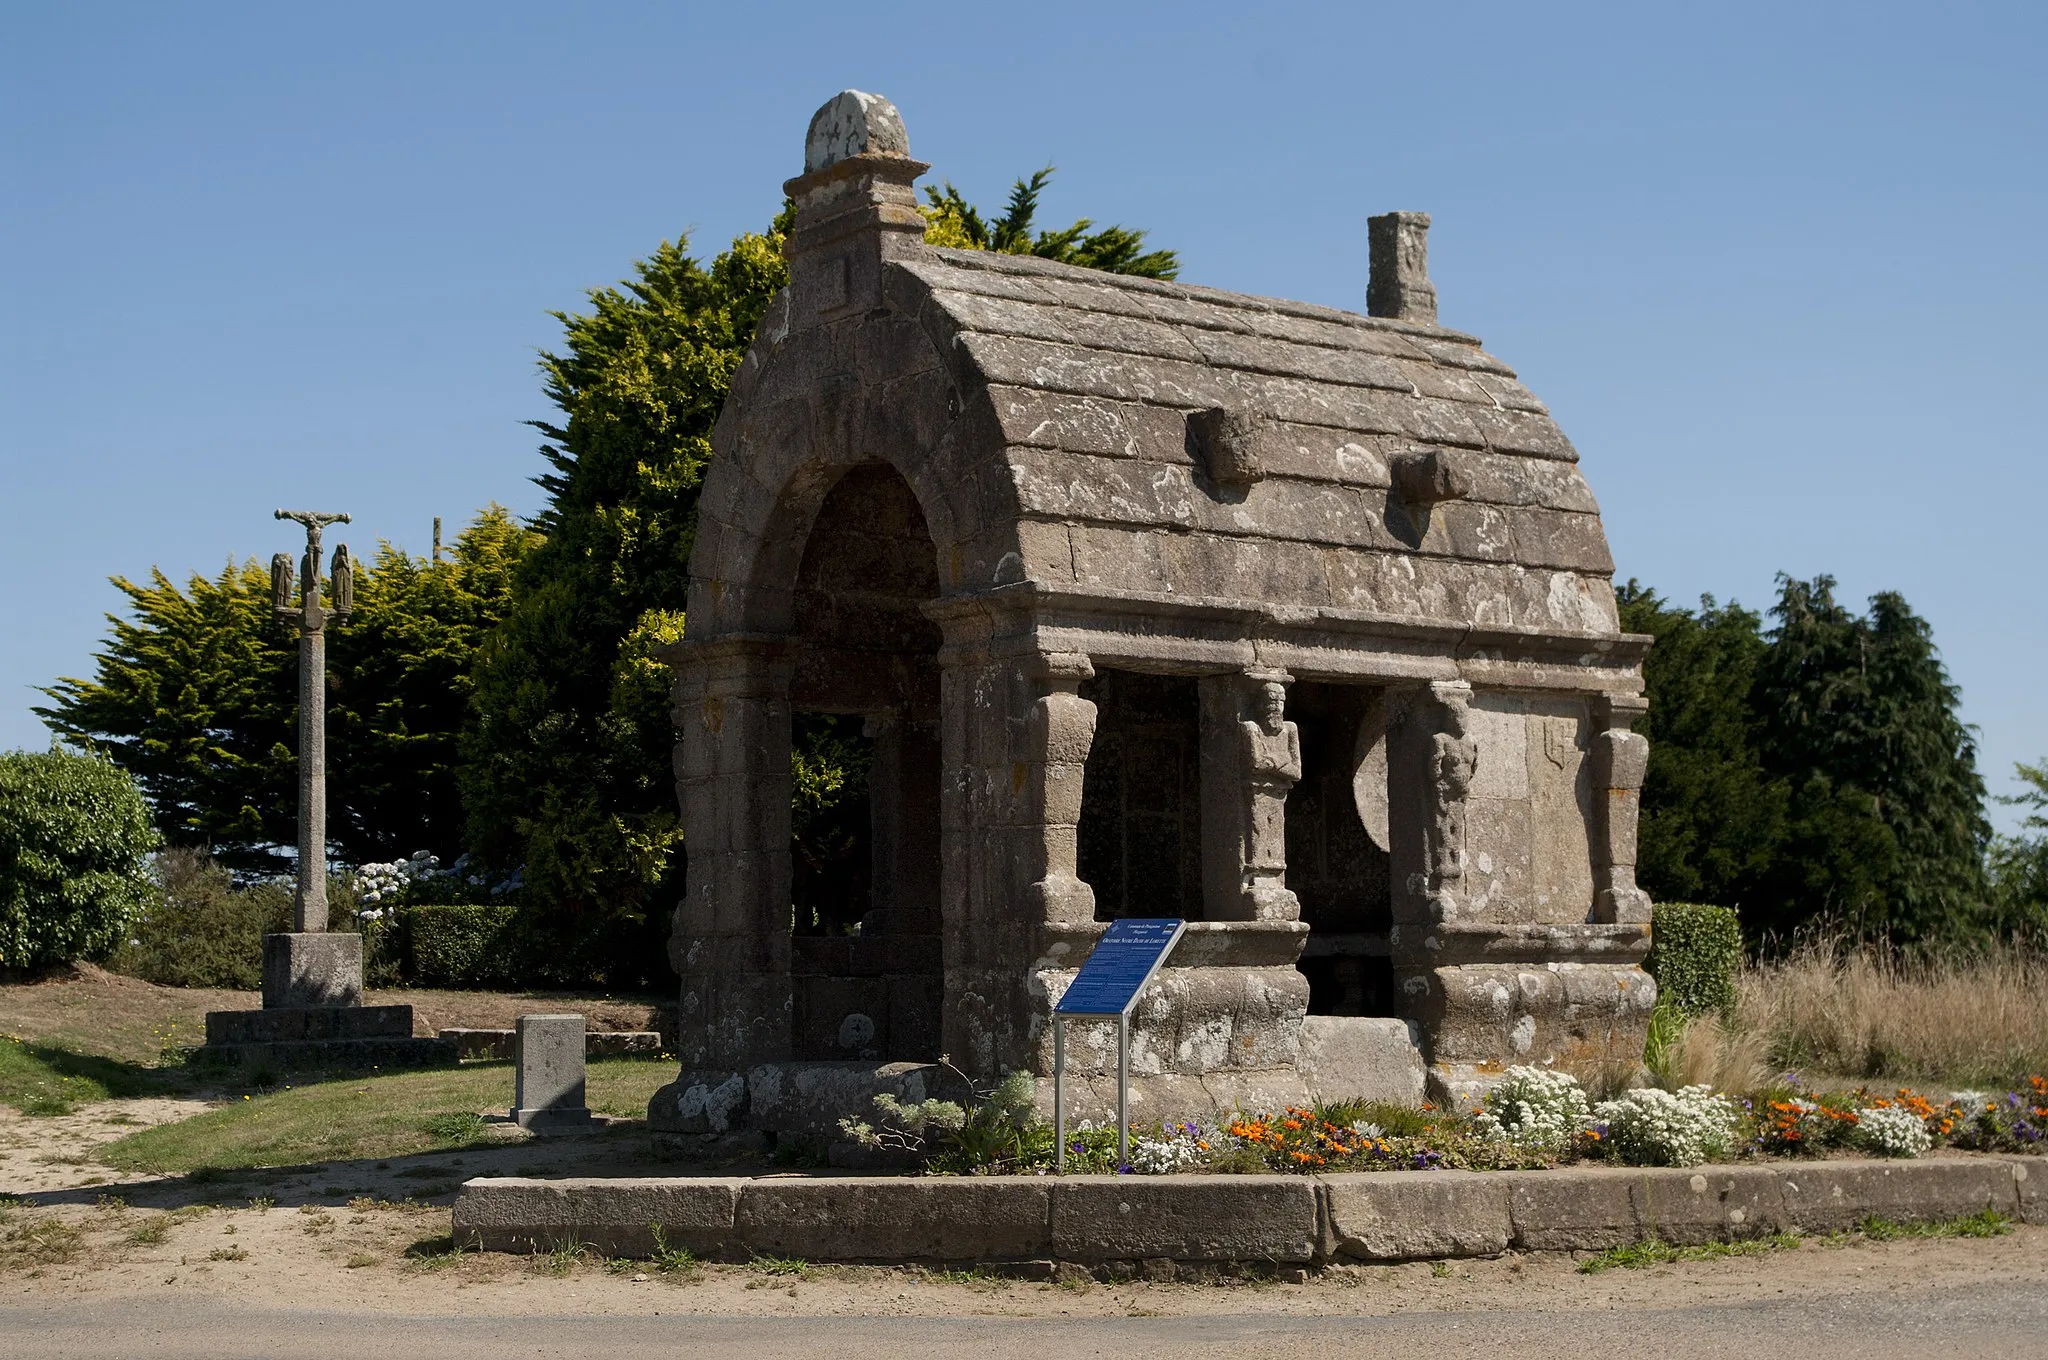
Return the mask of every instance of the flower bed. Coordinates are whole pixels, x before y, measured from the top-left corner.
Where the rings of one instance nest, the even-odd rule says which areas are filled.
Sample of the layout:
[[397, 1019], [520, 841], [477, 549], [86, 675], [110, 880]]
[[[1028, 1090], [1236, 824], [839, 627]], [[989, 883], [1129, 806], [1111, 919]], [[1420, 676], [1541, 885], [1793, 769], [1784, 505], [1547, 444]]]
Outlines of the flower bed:
[[[1627, 1091], [1615, 1100], [1592, 1103], [1576, 1079], [1561, 1071], [1513, 1067], [1476, 1113], [1358, 1101], [1235, 1114], [1223, 1119], [1133, 1123], [1127, 1163], [1117, 1165], [1115, 1125], [1083, 1121], [1067, 1131], [1067, 1170], [1132, 1174], [1533, 1169], [1594, 1159], [1628, 1165], [1684, 1167], [1743, 1158], [1810, 1156], [1835, 1152], [1910, 1159], [1940, 1148], [2009, 1153], [2048, 1152], [2048, 1077], [2031, 1076], [2010, 1091], [1961, 1093], [1942, 1101], [1911, 1090], [1802, 1092], [1792, 1078], [1753, 1099], [1736, 1101], [1705, 1086]], [[1053, 1132], [1032, 1114], [1026, 1082], [1016, 1077], [981, 1102], [878, 1103], [881, 1124], [846, 1120], [842, 1130], [857, 1142], [911, 1154], [929, 1171], [963, 1174], [1046, 1174], [1054, 1161]]]

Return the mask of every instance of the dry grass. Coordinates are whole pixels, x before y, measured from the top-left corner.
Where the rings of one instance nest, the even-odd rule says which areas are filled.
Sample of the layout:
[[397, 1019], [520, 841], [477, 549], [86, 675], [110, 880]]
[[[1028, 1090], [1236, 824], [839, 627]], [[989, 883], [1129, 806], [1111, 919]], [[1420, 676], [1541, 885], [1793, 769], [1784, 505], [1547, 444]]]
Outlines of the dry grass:
[[1913, 958], [1878, 949], [1843, 950], [1812, 944], [1782, 959], [1747, 967], [1739, 979], [1739, 1020], [1733, 1035], [1720, 1036], [1783, 1068], [1867, 1079], [1894, 1079], [1955, 1086], [1997, 1086], [2029, 1073], [2048, 1072], [2048, 955], [2013, 946], [1959, 957]]
[[1750, 1095], [1771, 1085], [1780, 1071], [1771, 1064], [1771, 1034], [1763, 1029], [1724, 1025], [1713, 1016], [1700, 1016], [1688, 1021], [1652, 1069], [1658, 1084], [1672, 1090], [1700, 1084], [1738, 1095]]

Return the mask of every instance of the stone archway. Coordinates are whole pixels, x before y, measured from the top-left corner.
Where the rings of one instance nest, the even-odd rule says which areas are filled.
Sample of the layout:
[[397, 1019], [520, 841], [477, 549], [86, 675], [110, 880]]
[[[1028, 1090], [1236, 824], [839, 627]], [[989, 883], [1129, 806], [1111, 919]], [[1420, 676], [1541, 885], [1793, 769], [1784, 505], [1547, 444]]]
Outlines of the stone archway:
[[[826, 494], [803, 546], [791, 610], [794, 651], [789, 697], [793, 735], [791, 778], [799, 809], [832, 797], [830, 809], [794, 828], [791, 926], [792, 1056], [801, 1059], [930, 1060], [939, 1054], [943, 978], [939, 899], [939, 630], [920, 609], [939, 594], [936, 553], [922, 509], [907, 482], [888, 464], [868, 463], [849, 469]], [[844, 782], [837, 790], [812, 787], [836, 770]]]

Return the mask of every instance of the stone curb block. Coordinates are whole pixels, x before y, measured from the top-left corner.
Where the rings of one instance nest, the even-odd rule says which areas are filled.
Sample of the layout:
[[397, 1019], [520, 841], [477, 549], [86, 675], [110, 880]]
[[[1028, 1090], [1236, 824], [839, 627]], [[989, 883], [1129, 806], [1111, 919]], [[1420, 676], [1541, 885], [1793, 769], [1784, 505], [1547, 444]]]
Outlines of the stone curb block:
[[654, 1227], [659, 1226], [667, 1246], [713, 1256], [728, 1251], [734, 1236], [736, 1209], [743, 1189], [753, 1183], [741, 1178], [678, 1179], [674, 1178], [569, 1178], [554, 1180], [496, 1178], [466, 1183], [453, 1211], [453, 1238], [459, 1246], [518, 1253], [548, 1250], [575, 1242], [618, 1256], [651, 1256], [655, 1250]]
[[1344, 1173], [1321, 1177], [1328, 1236], [1323, 1240], [1323, 1254], [1373, 1261], [1497, 1255], [1507, 1249], [1511, 1240], [1510, 1185], [1498, 1177], [1451, 1171], [1403, 1173]]
[[1909, 1222], [1954, 1217], [1991, 1209], [2017, 1217], [2019, 1207], [2013, 1163], [1990, 1160], [1943, 1159], [1911, 1162], [1823, 1162], [1778, 1169], [1789, 1217], [1803, 1230], [1824, 1233], [1852, 1228], [1868, 1215]]
[[1764, 1236], [1787, 1230], [1795, 1224], [1787, 1209], [1781, 1173], [1775, 1168], [1754, 1166], [1644, 1169], [1635, 1173], [1631, 1193], [1639, 1237], [1656, 1237], [1676, 1245], [1691, 1245]]
[[1631, 1168], [1591, 1168], [1563, 1174], [1552, 1172], [1503, 1173], [1509, 1187], [1513, 1245], [1524, 1250], [1602, 1250], [1640, 1240], [1632, 1183], [1642, 1173]]
[[2048, 1222], [2048, 1163], [2039, 1158], [1945, 1158], [1906, 1162], [1826, 1162], [1680, 1169], [1594, 1168], [1531, 1172], [1403, 1172], [1294, 1176], [803, 1178], [478, 1179], [466, 1183], [453, 1212], [458, 1244], [524, 1253], [579, 1242], [614, 1256], [651, 1255], [656, 1224], [669, 1245], [728, 1260], [764, 1253], [812, 1260], [1010, 1262], [1050, 1258], [1092, 1264], [1123, 1261], [1239, 1262], [1296, 1265], [1335, 1259], [1378, 1261], [1493, 1255], [1506, 1250], [1600, 1250], [1654, 1237], [1682, 1245], [1745, 1238], [1793, 1229], [1822, 1233], [1848, 1228], [1870, 1215], [1905, 1221], [1945, 1219], [1992, 1209], [2035, 1223]]
[[1309, 1178], [1277, 1175], [1145, 1177], [1071, 1176], [1052, 1183], [1051, 1246], [1056, 1259], [1083, 1261], [1172, 1259], [1177, 1261], [1306, 1263], [1316, 1258], [1320, 1237], [1317, 1187]]
[[2048, 1194], [2043, 1193], [2048, 1187], [2048, 1161], [2034, 1159], [2030, 1167], [2028, 1159], [2016, 1159], [2011, 1163], [2019, 1218], [2029, 1224], [2048, 1224]]
[[737, 1241], [748, 1253], [836, 1260], [1014, 1261], [1046, 1257], [1052, 1246], [1050, 1178], [910, 1179], [880, 1177], [758, 1181], [747, 1183], [740, 1194], [734, 1223]]

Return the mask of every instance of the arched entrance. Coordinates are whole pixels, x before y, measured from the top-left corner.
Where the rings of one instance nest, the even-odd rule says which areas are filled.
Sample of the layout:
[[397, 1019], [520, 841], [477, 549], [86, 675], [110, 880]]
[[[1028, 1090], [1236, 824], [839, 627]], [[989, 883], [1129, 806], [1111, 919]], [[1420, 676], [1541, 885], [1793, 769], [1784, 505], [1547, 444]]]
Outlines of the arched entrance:
[[851, 467], [826, 494], [804, 544], [792, 602], [794, 665], [790, 683], [792, 822], [791, 924], [792, 1056], [802, 1059], [930, 1060], [939, 1054], [942, 971], [939, 892], [939, 630], [920, 609], [939, 594], [936, 553], [926, 519], [908, 483], [885, 463]]

